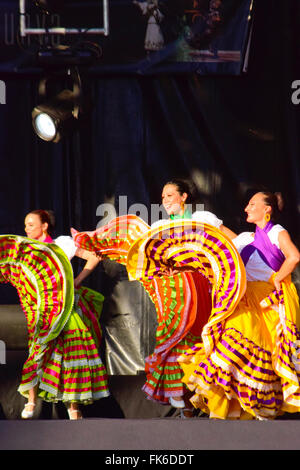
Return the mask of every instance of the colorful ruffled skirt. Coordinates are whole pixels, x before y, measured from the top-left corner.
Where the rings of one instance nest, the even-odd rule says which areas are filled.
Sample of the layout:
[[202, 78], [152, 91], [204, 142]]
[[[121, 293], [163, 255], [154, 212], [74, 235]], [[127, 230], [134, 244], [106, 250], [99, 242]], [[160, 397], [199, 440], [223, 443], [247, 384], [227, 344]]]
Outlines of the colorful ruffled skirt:
[[73, 271], [70, 263], [63, 251], [54, 244], [45, 243], [14, 235], [1, 235], [0, 240], [0, 282], [12, 284], [17, 290], [27, 323], [29, 356], [24, 365], [19, 392], [27, 397], [31, 388], [37, 386], [39, 396], [46, 400], [57, 401], [89, 403], [96, 399], [108, 396], [106, 371], [98, 352], [101, 339], [101, 330], [99, 319], [102, 309], [103, 295], [83, 286], [74, 293]]
[[[196, 345], [180, 357], [179, 361], [184, 373], [183, 381], [193, 393], [191, 400], [195, 408], [199, 408], [212, 418], [229, 419], [266, 419], [275, 418], [285, 412], [300, 412], [300, 359], [299, 355], [300, 337], [297, 327], [299, 312], [298, 296], [294, 284], [286, 280], [282, 284], [283, 295], [281, 300], [277, 305], [272, 298], [274, 284], [262, 282], [248, 282], [246, 293], [232, 314], [218, 325], [219, 335], [210, 351], [205, 351], [204, 343]], [[259, 302], [267, 298], [268, 308], [262, 308]]]
[[[145, 359], [145, 368], [147, 379], [143, 389], [148, 398], [168, 405], [170, 397], [181, 396], [188, 390], [182, 381], [183, 373], [177, 359], [202, 339], [202, 331], [209, 318], [213, 319], [213, 331], [219, 318], [230, 315], [244, 293], [246, 276], [243, 264], [235, 247], [220, 230], [208, 224], [190, 220], [177, 220], [160, 225], [151, 229], [143, 220], [135, 216], [130, 215], [117, 218], [93, 232], [72, 232], [76, 246], [93, 251], [125, 265], [130, 279], [141, 282], [156, 307], [158, 326], [156, 332], [155, 352]], [[165, 268], [175, 268], [176, 275], [169, 275]]]
[[147, 394], [147, 398], [168, 405], [170, 397], [183, 396], [186, 391], [186, 387], [182, 382], [183, 373], [177, 359], [186, 351], [201, 340], [201, 333], [203, 325], [207, 322], [211, 309], [210, 286], [205, 277], [198, 273], [194, 274], [185, 274], [181, 273], [169, 279], [163, 278], [158, 278], [152, 282], [154, 292], [152, 298], [156, 306], [158, 323], [156, 334], [156, 343], [154, 351], [145, 361], [146, 381], [142, 389]]
[[28, 393], [31, 388], [38, 385], [38, 396], [46, 401], [55, 402], [61, 401], [66, 402], [78, 402], [84, 404], [89, 404], [98, 399], [109, 396], [106, 368], [103, 364], [98, 351], [101, 338], [101, 329], [98, 321], [102, 308], [103, 296], [93, 290], [81, 287], [77, 292], [77, 302], [69, 317], [68, 321], [57, 338], [48, 343], [43, 352], [42, 360], [39, 356], [40, 346], [29, 343], [30, 354], [23, 367], [21, 383], [18, 390], [23, 396], [28, 397]]

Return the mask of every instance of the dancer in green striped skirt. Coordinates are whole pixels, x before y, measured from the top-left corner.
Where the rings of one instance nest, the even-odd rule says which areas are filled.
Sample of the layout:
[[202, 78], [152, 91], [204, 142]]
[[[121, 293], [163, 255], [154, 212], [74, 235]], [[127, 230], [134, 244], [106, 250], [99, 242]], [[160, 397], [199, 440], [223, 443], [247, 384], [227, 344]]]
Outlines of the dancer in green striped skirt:
[[[99, 355], [99, 347], [101, 339], [101, 331], [99, 320], [104, 297], [99, 293], [81, 286], [82, 282], [98, 264], [99, 260], [93, 255], [75, 247], [72, 238], [64, 236], [54, 240], [50, 237], [53, 227], [51, 214], [47, 211], [37, 210], [27, 215], [25, 219], [25, 231], [28, 237], [0, 236], [0, 282], [9, 282], [17, 288], [21, 304], [27, 320], [29, 343], [29, 355], [23, 367], [21, 383], [18, 391], [28, 399], [21, 416], [24, 420], [32, 418], [38, 397], [51, 402], [63, 401], [67, 406], [70, 419], [81, 419], [82, 415], [78, 404], [89, 404], [98, 399], [109, 396], [106, 370]], [[72, 267], [70, 261], [75, 255], [87, 260], [84, 268], [74, 280]]]

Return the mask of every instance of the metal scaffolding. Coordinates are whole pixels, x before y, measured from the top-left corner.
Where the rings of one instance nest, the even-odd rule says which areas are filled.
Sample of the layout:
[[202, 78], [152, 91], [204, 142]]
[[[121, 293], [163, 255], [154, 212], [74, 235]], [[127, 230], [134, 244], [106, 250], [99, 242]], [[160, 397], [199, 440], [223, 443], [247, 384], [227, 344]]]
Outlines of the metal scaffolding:
[[70, 34], [74, 35], [79, 34], [97, 34], [107, 36], [109, 35], [109, 11], [108, 0], [99, 0], [100, 9], [102, 14], [102, 22], [103, 26], [98, 28], [68, 28], [64, 27], [42, 28], [27, 28], [26, 23], [26, 0], [19, 0], [20, 27], [20, 33], [22, 37], [30, 35], [41, 35], [45, 34], [66, 35]]

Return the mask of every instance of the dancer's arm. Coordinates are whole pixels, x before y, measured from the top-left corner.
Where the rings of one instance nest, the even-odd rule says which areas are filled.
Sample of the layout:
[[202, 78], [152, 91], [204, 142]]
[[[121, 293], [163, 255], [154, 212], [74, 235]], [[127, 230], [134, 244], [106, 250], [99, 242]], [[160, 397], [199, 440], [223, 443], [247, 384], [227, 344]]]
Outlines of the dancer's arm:
[[300, 261], [300, 255], [299, 251], [292, 241], [289, 234], [285, 229], [279, 233], [278, 239], [280, 248], [283, 253], [285, 257], [285, 260], [279, 270], [276, 274], [273, 279], [274, 284], [277, 290], [280, 290], [280, 282], [293, 272], [296, 267]]
[[222, 224], [220, 227], [220, 230], [227, 236], [231, 239], [236, 238], [237, 236], [237, 234], [235, 233], [230, 229]]
[[86, 260], [85, 266], [82, 270], [74, 280], [74, 288], [78, 288], [84, 280], [85, 279], [89, 276], [92, 271], [94, 270], [101, 260], [101, 258], [96, 256], [94, 253], [86, 251], [86, 250], [79, 248], [76, 251], [75, 255], [80, 258]]

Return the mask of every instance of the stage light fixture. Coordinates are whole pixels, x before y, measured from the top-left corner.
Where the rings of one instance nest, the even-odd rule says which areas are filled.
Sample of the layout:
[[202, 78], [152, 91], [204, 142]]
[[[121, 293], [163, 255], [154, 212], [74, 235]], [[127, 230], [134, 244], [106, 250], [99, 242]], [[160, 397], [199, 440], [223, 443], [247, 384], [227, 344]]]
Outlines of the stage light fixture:
[[[47, 99], [43, 102], [35, 107], [32, 112], [32, 122], [33, 128], [38, 137], [45, 141], [57, 143], [66, 135], [78, 127], [84, 113], [80, 79], [78, 72], [77, 70], [75, 75], [76, 79], [73, 84], [73, 90], [68, 89], [64, 89], [54, 96]], [[46, 96], [47, 77], [40, 81], [39, 90], [39, 96]]]
[[33, 127], [37, 135], [43, 140], [48, 141], [57, 142], [69, 131], [76, 126], [76, 117], [74, 116], [75, 100], [73, 92], [70, 90], [64, 90], [51, 99], [35, 107], [32, 113], [32, 119]]
[[[50, 141], [54, 139], [56, 135], [57, 129], [55, 118], [50, 116], [47, 112], [42, 112], [41, 108], [40, 110], [36, 109], [36, 116], [35, 114], [33, 115], [34, 121], [34, 127], [36, 132], [38, 136], [40, 136], [43, 140]], [[40, 114], [37, 112], [41, 110]]]

